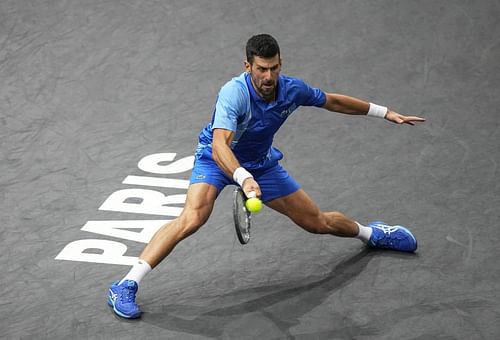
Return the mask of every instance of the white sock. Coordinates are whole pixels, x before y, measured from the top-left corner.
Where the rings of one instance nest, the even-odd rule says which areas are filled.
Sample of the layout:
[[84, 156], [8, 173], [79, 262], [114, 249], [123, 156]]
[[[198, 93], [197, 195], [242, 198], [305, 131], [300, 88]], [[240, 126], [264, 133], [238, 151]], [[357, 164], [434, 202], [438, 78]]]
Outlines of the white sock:
[[366, 243], [368, 242], [371, 236], [372, 232], [372, 228], [364, 226], [357, 222], [355, 222], [358, 226], [359, 228], [359, 232], [357, 236], [355, 237]]
[[132, 269], [129, 272], [120, 282], [119, 284], [126, 280], [132, 280], [136, 282], [139, 286], [140, 281], [153, 269], [151, 267], [146, 261], [139, 259], [137, 263], [133, 265]]

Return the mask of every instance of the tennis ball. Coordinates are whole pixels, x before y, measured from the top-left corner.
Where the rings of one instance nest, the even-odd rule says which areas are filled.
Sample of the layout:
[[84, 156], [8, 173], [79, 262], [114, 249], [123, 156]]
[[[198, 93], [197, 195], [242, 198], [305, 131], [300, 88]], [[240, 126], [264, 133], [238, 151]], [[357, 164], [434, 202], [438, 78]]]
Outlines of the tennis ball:
[[254, 197], [246, 200], [245, 205], [246, 209], [252, 213], [258, 213], [262, 208], [262, 201], [259, 199]]

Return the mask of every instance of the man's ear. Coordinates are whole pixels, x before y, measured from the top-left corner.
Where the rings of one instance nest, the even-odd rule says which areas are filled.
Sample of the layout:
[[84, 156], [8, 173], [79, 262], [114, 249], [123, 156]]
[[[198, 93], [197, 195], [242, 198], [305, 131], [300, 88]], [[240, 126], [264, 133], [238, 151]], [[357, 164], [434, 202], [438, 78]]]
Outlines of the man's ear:
[[245, 71], [248, 73], [250, 73], [251, 69], [251, 64], [247, 61], [245, 59], [244, 63]]

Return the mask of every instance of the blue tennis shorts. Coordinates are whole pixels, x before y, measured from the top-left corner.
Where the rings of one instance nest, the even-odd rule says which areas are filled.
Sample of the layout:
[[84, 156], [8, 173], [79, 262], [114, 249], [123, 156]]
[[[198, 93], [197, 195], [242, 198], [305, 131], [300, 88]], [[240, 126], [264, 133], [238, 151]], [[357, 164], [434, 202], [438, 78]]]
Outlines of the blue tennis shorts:
[[[264, 203], [290, 194], [300, 189], [300, 186], [277, 161], [269, 167], [254, 170], [247, 170], [252, 174], [259, 185], [262, 193], [261, 198]], [[235, 181], [227, 176], [212, 159], [205, 156], [195, 159], [195, 161], [190, 180], [190, 184], [201, 183], [207, 183], [216, 187], [219, 194], [226, 185], [238, 185]]]

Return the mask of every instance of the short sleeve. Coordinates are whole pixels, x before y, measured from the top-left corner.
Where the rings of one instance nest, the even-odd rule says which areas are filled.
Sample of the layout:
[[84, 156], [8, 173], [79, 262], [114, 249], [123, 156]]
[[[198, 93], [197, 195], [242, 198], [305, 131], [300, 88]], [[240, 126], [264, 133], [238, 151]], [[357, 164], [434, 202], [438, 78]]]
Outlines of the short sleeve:
[[312, 106], [321, 107], [325, 105], [326, 99], [326, 95], [321, 89], [312, 87], [300, 79], [296, 79], [295, 86], [297, 86], [298, 91], [296, 100], [298, 105], [303, 106]]
[[212, 126], [213, 129], [220, 128], [235, 131], [237, 130], [238, 118], [245, 114], [247, 108], [245, 92], [239, 83], [232, 81], [224, 85], [221, 89], [218, 96], [215, 108], [214, 118]]

